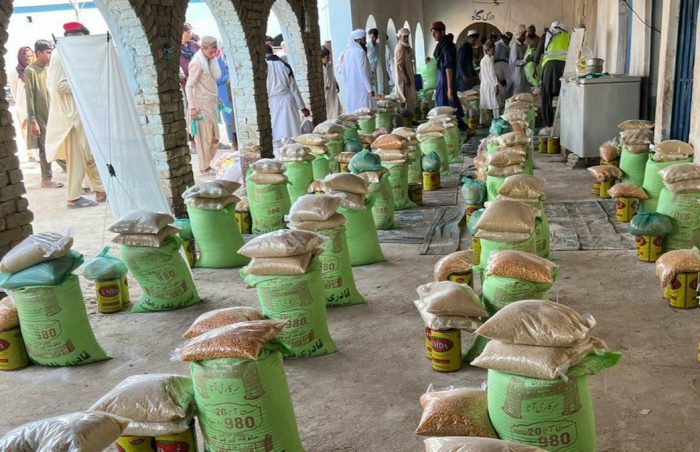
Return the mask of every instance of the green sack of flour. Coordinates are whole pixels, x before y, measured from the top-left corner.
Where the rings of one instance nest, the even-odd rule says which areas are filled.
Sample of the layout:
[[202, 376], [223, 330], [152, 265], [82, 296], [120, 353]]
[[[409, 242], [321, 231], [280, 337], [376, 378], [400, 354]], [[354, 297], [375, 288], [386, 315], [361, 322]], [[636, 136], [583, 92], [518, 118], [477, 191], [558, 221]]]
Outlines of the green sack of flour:
[[[359, 143], [359, 136], [358, 131], [356, 128], [352, 127], [343, 127], [343, 135], [344, 141], [346, 144], [346, 151], [347, 149], [347, 144], [349, 141], [353, 141], [353, 140]], [[361, 148], [361, 142], [360, 144], [360, 150]], [[357, 151], [352, 151], [355, 152], [359, 152]]]
[[172, 236], [165, 240], [159, 248], [151, 247], [121, 246], [121, 252], [122, 258], [130, 272], [142, 288], [143, 295], [139, 302], [131, 309], [133, 313], [166, 311], [183, 308], [199, 303], [200, 299], [193, 281], [189, 266], [180, 253], [182, 242], [180, 238]]
[[421, 75], [423, 83], [423, 90], [435, 90], [437, 83], [437, 61], [432, 57], [425, 65], [421, 70]]
[[195, 267], [200, 268], [237, 268], [245, 265], [250, 261], [247, 257], [240, 255], [238, 251], [244, 243], [235, 215], [235, 207], [233, 204], [221, 210], [211, 210], [197, 208], [191, 205], [187, 205], [187, 211], [190, 218], [193, 233], [200, 252]]
[[347, 240], [350, 257], [351, 265], [356, 266], [366, 265], [385, 261], [380, 245], [376, 227], [370, 209], [358, 210], [354, 210], [341, 207], [337, 211], [345, 216], [347, 220], [346, 226]]
[[334, 229], [316, 231], [316, 233], [329, 238], [324, 251], [319, 257], [326, 301], [327, 306], [333, 307], [338, 306], [347, 306], [365, 303], [364, 299], [357, 290], [351, 266], [346, 236], [345, 225]]
[[408, 150], [408, 184], [422, 184], [422, 153], [417, 145], [409, 145]]
[[599, 356], [591, 354], [567, 372], [567, 382], [562, 379], [546, 380], [530, 378], [488, 369], [488, 409], [491, 423], [501, 439], [533, 445], [549, 451], [565, 452], [596, 451], [596, 442], [594, 412], [588, 386], [588, 377], [616, 364], [620, 357], [619, 353], [608, 353]]
[[547, 216], [546, 215], [543, 206], [541, 206], [541, 215], [536, 218], [534, 233], [536, 248], [536, 254], [541, 257], [546, 258], [550, 257], [551, 247], [550, 230]]
[[388, 112], [381, 112], [377, 113], [376, 118], [376, 129], [382, 129], [393, 130], [393, 118], [394, 114], [393, 110]]
[[487, 191], [487, 200], [490, 201], [497, 200], [498, 192], [503, 184], [505, 183], [505, 177], [501, 177], [497, 176], [487, 175], [486, 187]]
[[441, 137], [429, 137], [420, 141], [420, 148], [423, 155], [428, 155], [433, 152], [437, 154], [439, 158], [441, 166], [440, 167], [440, 171], [444, 174], [449, 174], [449, 156], [447, 150], [447, 146], [444, 137], [440, 136]]
[[275, 231], [286, 227], [285, 216], [289, 211], [291, 205], [289, 195], [286, 184], [257, 184], [248, 178], [246, 184], [248, 199], [252, 221], [252, 233], [257, 234]]
[[204, 450], [215, 451], [252, 450], [268, 450], [296, 452], [304, 451], [298, 435], [296, 420], [283, 367], [282, 357], [279, 351], [264, 350], [256, 361], [250, 360], [227, 358], [190, 363], [198, 419], [204, 441]]
[[340, 172], [339, 163], [335, 161], [335, 156], [344, 151], [344, 143], [341, 138], [340, 140], [331, 140], [327, 141], [325, 145], [329, 161], [329, 166], [331, 173], [335, 173]]
[[313, 178], [315, 180], [321, 180], [331, 173], [330, 167], [329, 156], [326, 154], [322, 154], [320, 155], [316, 155], [313, 161], [312, 160]]
[[376, 122], [375, 117], [371, 117], [367, 119], [362, 119], [358, 120], [358, 125], [359, 131], [365, 134], [371, 134], [376, 128]]
[[451, 127], [447, 127], [445, 130], [445, 134], [444, 136], [447, 148], [449, 163], [460, 163], [462, 158], [461, 149], [461, 135], [458, 127], [455, 126]]
[[300, 162], [285, 162], [286, 169], [285, 174], [288, 178], [287, 187], [291, 206], [300, 197], [308, 193], [308, 187], [314, 179], [313, 166], [311, 162], [307, 161]]
[[482, 286], [482, 291], [486, 307], [490, 314], [492, 314], [509, 304], [517, 301], [535, 299], [548, 300], [551, 284], [537, 283], [520, 279], [495, 276], [486, 276]]
[[675, 193], [664, 187], [661, 192], [656, 212], [670, 217], [673, 225], [673, 232], [666, 237], [664, 251], [669, 251], [683, 249], [690, 249], [696, 246], [700, 246], [700, 192], [682, 193]]
[[77, 276], [71, 275], [60, 286], [26, 287], [12, 291], [12, 296], [17, 308], [23, 339], [32, 362], [45, 366], [60, 367], [81, 365], [105, 360], [109, 358], [95, 338], [89, 322], [85, 305]]
[[415, 207], [417, 206], [409, 199], [408, 190], [408, 164], [404, 162], [383, 162], [381, 165], [389, 171], [388, 178], [393, 197], [395, 210], [402, 210]]
[[296, 357], [318, 356], [335, 352], [337, 349], [328, 331], [326, 315], [326, 301], [323, 281], [321, 277], [321, 266], [317, 258], [313, 258], [306, 274], [298, 276], [261, 276], [249, 275], [245, 272], [246, 268], [241, 269], [241, 276], [247, 285], [256, 288], [258, 299], [262, 309], [262, 313], [268, 318], [287, 322], [278, 340], [287, 347], [285, 356]]
[[641, 210], [649, 212], [656, 212], [661, 191], [664, 187], [663, 178], [657, 173], [661, 170], [673, 165], [683, 163], [691, 163], [691, 159], [680, 160], [676, 161], [666, 161], [658, 162], [653, 159], [654, 154], [650, 153], [646, 165], [642, 187], [648, 196], [648, 199], [641, 201]]
[[75, 251], [71, 250], [65, 255], [59, 258], [53, 259], [37, 264], [14, 273], [0, 273], [0, 287], [10, 290], [31, 286], [53, 286], [62, 284], [72, 273], [76, 269], [83, 263], [83, 255]]
[[395, 210], [395, 203], [388, 175], [387, 173], [380, 178], [380, 182], [370, 184], [367, 197], [371, 206], [371, 213], [375, 226], [377, 230], [389, 230], [394, 228], [395, 224], [394, 218]]
[[630, 183], [639, 186], [643, 186], [646, 164], [649, 156], [648, 152], [637, 153], [633, 153], [627, 150], [623, 144], [620, 160], [620, 169], [623, 173], [623, 177], [622, 182]]

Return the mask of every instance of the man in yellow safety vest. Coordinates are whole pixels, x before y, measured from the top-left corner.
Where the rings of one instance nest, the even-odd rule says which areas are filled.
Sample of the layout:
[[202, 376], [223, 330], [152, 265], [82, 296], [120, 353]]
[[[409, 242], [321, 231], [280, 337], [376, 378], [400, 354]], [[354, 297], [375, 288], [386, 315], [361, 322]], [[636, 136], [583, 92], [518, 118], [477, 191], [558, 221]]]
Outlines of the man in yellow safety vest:
[[542, 108], [542, 114], [545, 126], [552, 127], [554, 123], [554, 113], [552, 105], [554, 97], [559, 95], [561, 84], [560, 80], [564, 73], [565, 64], [570, 40], [570, 35], [565, 26], [562, 22], [554, 21], [546, 32], [545, 39], [540, 39], [540, 43], [534, 58], [535, 62], [540, 62], [543, 69], [541, 90]]

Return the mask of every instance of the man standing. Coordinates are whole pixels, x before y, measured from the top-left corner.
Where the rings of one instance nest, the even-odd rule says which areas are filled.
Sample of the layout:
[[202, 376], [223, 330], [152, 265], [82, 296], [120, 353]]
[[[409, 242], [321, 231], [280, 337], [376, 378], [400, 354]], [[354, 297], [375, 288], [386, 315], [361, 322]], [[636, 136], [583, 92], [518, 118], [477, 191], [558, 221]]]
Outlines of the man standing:
[[[78, 208], [94, 206], [106, 200], [106, 194], [86, 137], [76, 104], [72, 94], [70, 84], [61, 59], [58, 49], [52, 52], [47, 72], [47, 87], [50, 107], [46, 130], [46, 153], [48, 161], [65, 158], [67, 166], [67, 204], [69, 208]], [[89, 35], [88, 29], [78, 22], [71, 22], [64, 25], [64, 35], [68, 37]], [[82, 190], [82, 181], [86, 177], [90, 189], [95, 193], [95, 202], [81, 196]]]
[[509, 62], [510, 54], [510, 43], [513, 36], [511, 32], [506, 32], [495, 44], [494, 64], [497, 77], [502, 89], [502, 99], [506, 99], [510, 97], [511, 87], [510, 85], [511, 73]]
[[431, 24], [431, 30], [433, 38], [437, 43], [433, 56], [434, 56], [437, 63], [437, 85], [435, 91], [435, 106], [450, 106], [455, 108], [459, 127], [463, 132], [467, 128], [462, 119], [464, 115], [463, 109], [460, 101], [457, 95], [456, 76], [456, 47], [454, 43], [452, 34], [446, 34], [446, 28], [444, 23], [440, 21], [436, 21]]
[[478, 80], [476, 72], [474, 68], [474, 54], [473, 49], [475, 41], [478, 41], [478, 32], [475, 30], [468, 30], [466, 41], [459, 49], [457, 61], [457, 91], [466, 91], [472, 88], [475, 84], [475, 80]]
[[541, 90], [542, 102], [542, 115], [546, 127], [552, 127], [554, 123], [554, 111], [552, 105], [554, 97], [558, 96], [561, 88], [561, 83], [560, 79], [563, 75], [569, 46], [570, 36], [565, 26], [562, 22], [554, 21], [546, 33], [545, 38], [541, 40], [536, 54], [534, 60], [542, 65], [542, 86]]
[[347, 47], [343, 52], [340, 59], [340, 73], [343, 84], [345, 111], [352, 112], [360, 108], [373, 108], [373, 99], [375, 92], [371, 83], [371, 77], [368, 59], [366, 52], [366, 35], [364, 30], [358, 29], [351, 33]]
[[31, 136], [35, 138], [39, 149], [39, 153], [41, 173], [41, 188], [62, 188], [63, 184], [52, 181], [52, 171], [51, 164], [47, 159], [45, 146], [46, 130], [49, 114], [49, 99], [46, 82], [47, 70], [53, 49], [53, 44], [45, 40], [39, 40], [34, 44], [36, 60], [25, 69], [24, 73], [27, 113], [27, 123]]
[[305, 105], [295, 80], [293, 72], [290, 66], [280, 58], [274, 54], [272, 47], [266, 46], [267, 72], [267, 90], [272, 129], [274, 155], [278, 158], [282, 139], [295, 137], [301, 134], [301, 130], [299, 114], [300, 110], [305, 118], [311, 115]]
[[527, 34], [525, 40], [525, 44], [530, 48], [537, 49], [540, 41], [540, 37], [536, 33], [536, 27], [532, 24], [527, 27]]
[[410, 46], [409, 37], [410, 33], [408, 29], [402, 27], [397, 34], [398, 42], [394, 51], [394, 76], [396, 91], [396, 97], [403, 106], [404, 110], [413, 115], [415, 111], [416, 103], [416, 98], [415, 79], [413, 66], [414, 56], [413, 50]]
[[183, 91], [187, 82], [187, 78], [189, 75], [189, 66], [194, 54], [201, 48], [192, 38], [192, 25], [186, 22], [183, 26], [183, 30], [181, 42], [180, 57], [179, 62], [184, 76], [180, 81]]
[[[217, 80], [218, 94], [219, 100], [227, 110], [222, 110], [221, 115], [226, 127], [228, 140], [232, 147], [236, 146], [236, 135], [232, 109], [233, 109], [231, 92], [229, 84], [229, 72], [222, 46], [219, 46], [219, 50], [216, 58], [221, 74], [220, 78]], [[224, 150], [227, 147], [221, 146]]]
[[530, 84], [527, 79], [524, 69], [526, 64], [532, 60], [532, 56], [524, 57], [528, 48], [525, 43], [526, 35], [526, 30], [525, 25], [520, 24], [515, 32], [516, 39], [511, 48], [509, 61], [511, 68], [511, 94], [530, 93]]
[[321, 59], [323, 67], [324, 85], [324, 92], [326, 107], [326, 119], [336, 119], [341, 113], [342, 109], [339, 97], [339, 88], [335, 76], [330, 51], [325, 47], [321, 47]]
[[368, 34], [369, 36], [369, 41], [367, 44], [367, 56], [369, 64], [371, 81], [374, 92], [378, 92], [378, 79], [377, 75], [379, 52], [378, 36], [379, 30], [375, 28], [369, 30]]
[[395, 85], [393, 66], [394, 66], [393, 55], [392, 49], [390, 48], [388, 36], [385, 36], [385, 52], [384, 59], [386, 67], [385, 69], [387, 74], [388, 84], [388, 88], [387, 92], [391, 93]]

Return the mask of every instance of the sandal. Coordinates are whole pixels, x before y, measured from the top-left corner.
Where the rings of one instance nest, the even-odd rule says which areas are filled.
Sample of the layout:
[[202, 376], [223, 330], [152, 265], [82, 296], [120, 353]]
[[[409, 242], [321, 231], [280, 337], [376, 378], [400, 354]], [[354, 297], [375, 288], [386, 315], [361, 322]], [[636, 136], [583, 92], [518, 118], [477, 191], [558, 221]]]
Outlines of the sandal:
[[107, 196], [106, 192], [101, 192], [97, 191], [96, 193], [95, 191], [95, 202], [100, 203], [102, 203], [106, 202], [107, 198]]
[[68, 203], [67, 207], [72, 209], [75, 208], [93, 207], [99, 205], [95, 202], [90, 200], [83, 197], [81, 197], [74, 201], [68, 201]]
[[41, 188], [63, 188], [64, 184], [59, 182], [51, 181], [42, 181], [41, 184]]

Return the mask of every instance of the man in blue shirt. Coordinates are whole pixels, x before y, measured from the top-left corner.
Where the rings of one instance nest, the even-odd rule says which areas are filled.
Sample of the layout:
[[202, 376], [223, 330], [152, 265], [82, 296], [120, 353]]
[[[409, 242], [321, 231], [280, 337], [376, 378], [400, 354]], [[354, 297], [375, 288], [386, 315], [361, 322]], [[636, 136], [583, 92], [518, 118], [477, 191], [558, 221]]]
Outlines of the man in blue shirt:
[[455, 115], [458, 121], [458, 127], [463, 131], [467, 129], [466, 125], [463, 121], [464, 113], [459, 99], [457, 95], [456, 75], [457, 63], [457, 51], [454, 42], [454, 36], [451, 34], [446, 34], [446, 28], [444, 23], [440, 21], [432, 22], [431, 29], [432, 35], [437, 44], [433, 55], [436, 59], [438, 72], [437, 77], [437, 85], [435, 91], [435, 106], [450, 106], [456, 109]]

